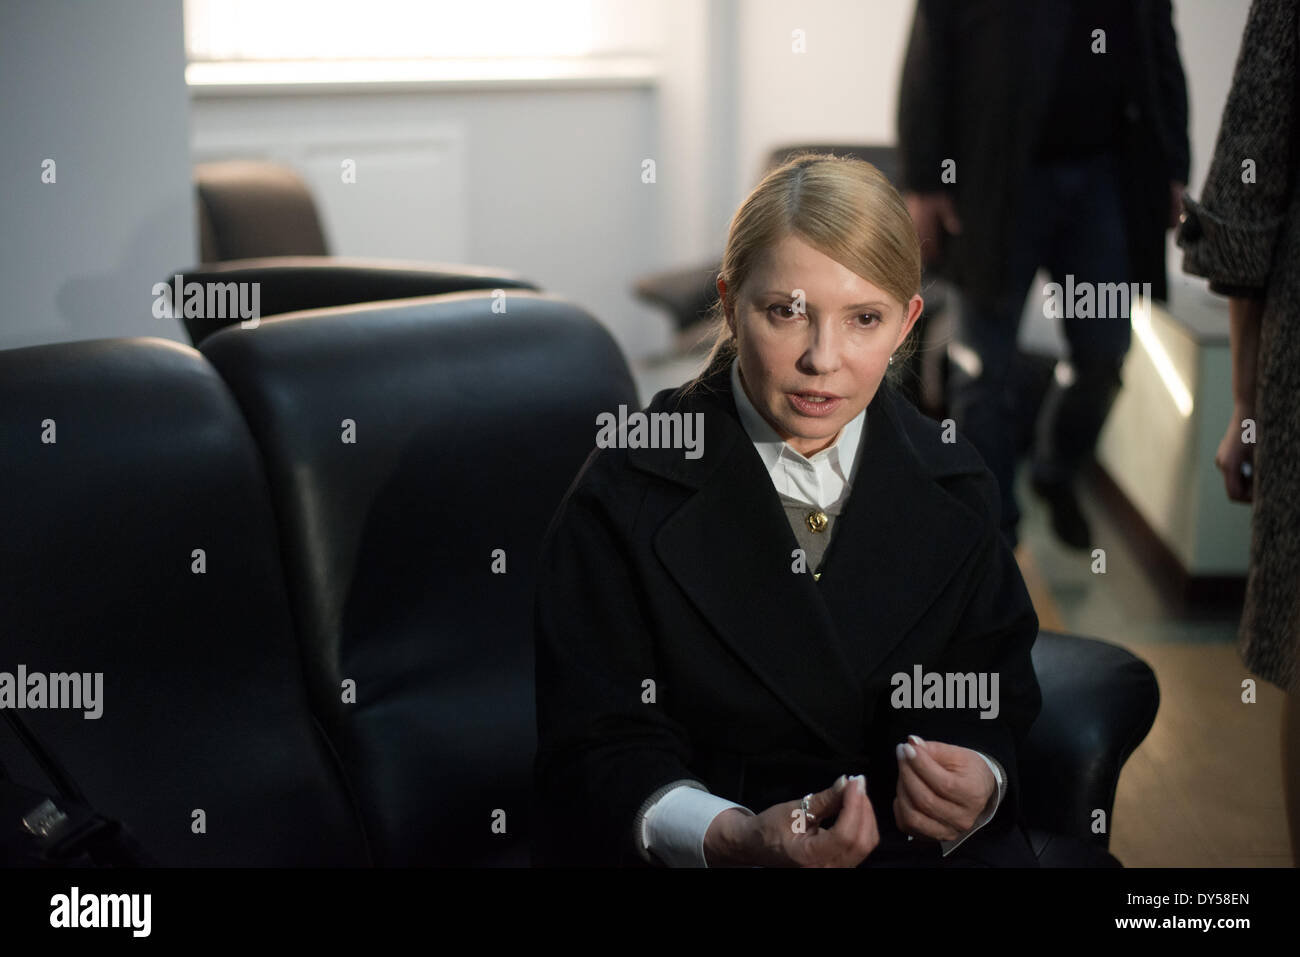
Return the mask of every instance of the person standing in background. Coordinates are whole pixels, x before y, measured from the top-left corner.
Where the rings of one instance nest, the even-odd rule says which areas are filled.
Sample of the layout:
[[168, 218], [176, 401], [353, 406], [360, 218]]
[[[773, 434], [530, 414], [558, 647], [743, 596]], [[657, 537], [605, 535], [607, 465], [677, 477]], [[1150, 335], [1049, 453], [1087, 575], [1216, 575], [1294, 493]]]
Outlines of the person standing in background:
[[1286, 691], [1282, 731], [1283, 781], [1293, 859], [1300, 866], [1300, 581], [1300, 192], [1295, 183], [1300, 170], [1300, 94], [1300, 2], [1296, 0], [1253, 0], [1201, 200], [1188, 197], [1176, 240], [1184, 251], [1183, 271], [1209, 280], [1210, 290], [1228, 297], [1234, 410], [1215, 457], [1231, 500], [1253, 503], [1250, 561], [1238, 645], [1243, 662], [1253, 673]]
[[[1175, 225], [1189, 164], [1186, 89], [1168, 0], [918, 0], [901, 80], [898, 122], [904, 192], [926, 255], [955, 283], [962, 297], [950, 392], [951, 414], [1000, 481], [1003, 538], [1014, 548], [1020, 511], [1014, 497], [1016, 421], [1024, 412], [1013, 407], [1008, 382], [1024, 300], [1040, 265], [1059, 283], [1149, 283], [1153, 299], [1166, 299], [1165, 232]], [[1089, 457], [1120, 386], [1120, 368], [1131, 341], [1127, 303], [1108, 316], [1064, 316], [1072, 376], [1061, 366], [1044, 402], [1033, 457], [1032, 487], [1049, 504], [1055, 534], [1072, 547], [1090, 548], [1091, 532], [1072, 488]]]

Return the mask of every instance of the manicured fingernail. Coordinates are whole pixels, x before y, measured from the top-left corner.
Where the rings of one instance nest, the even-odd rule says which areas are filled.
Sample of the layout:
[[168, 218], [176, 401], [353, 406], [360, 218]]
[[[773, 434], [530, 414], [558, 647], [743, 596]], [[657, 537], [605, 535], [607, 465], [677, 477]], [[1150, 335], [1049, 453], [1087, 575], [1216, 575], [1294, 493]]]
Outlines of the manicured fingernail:
[[918, 736], [914, 734], [910, 734], [908, 740], [918, 747], [924, 745], [925, 742]]
[[842, 774], [835, 784], [834, 787], [837, 792], [843, 790], [847, 783], [848, 779], [847, 774]]
[[866, 788], [865, 777], [862, 775], [858, 775], [854, 777], [858, 784], [859, 790], [864, 796], [866, 793]]
[[896, 757], [901, 761], [905, 756], [905, 745], [901, 743], [896, 746]]
[[917, 753], [915, 748], [910, 744], [906, 744], [902, 746], [908, 758], [915, 758]]

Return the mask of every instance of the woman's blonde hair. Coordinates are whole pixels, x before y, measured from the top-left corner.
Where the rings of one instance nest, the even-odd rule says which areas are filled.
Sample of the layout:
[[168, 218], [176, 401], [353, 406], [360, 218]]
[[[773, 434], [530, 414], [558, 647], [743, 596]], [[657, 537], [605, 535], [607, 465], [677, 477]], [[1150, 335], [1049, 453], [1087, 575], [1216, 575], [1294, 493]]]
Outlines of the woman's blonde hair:
[[[906, 207], [896, 190], [876, 167], [860, 159], [815, 152], [801, 152], [767, 173], [734, 214], [719, 273], [733, 302], [761, 258], [788, 236], [795, 236], [883, 290], [905, 305], [921, 290], [921, 256], [916, 231]], [[720, 296], [710, 307], [709, 318], [717, 329], [704, 371], [686, 386], [687, 393], [736, 355], [736, 339], [727, 327], [724, 303]], [[887, 377], [897, 385], [904, 359], [911, 350], [910, 336], [896, 354]]]

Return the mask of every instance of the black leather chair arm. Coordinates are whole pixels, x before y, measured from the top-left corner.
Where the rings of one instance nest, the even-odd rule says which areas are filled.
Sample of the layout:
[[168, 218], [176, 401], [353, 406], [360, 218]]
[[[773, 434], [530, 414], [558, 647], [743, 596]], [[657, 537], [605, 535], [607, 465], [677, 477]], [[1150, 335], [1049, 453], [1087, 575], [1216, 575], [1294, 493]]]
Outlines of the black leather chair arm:
[[[1108, 847], [1115, 793], [1121, 768], [1152, 727], [1160, 701], [1158, 683], [1150, 666], [1129, 651], [1104, 641], [1042, 630], [1031, 653], [1043, 696], [1042, 709], [1028, 736], [1021, 759], [1023, 815], [1027, 826], [1070, 836], [1104, 848]], [[1099, 809], [1105, 813], [1105, 832], [1093, 833], [1094, 814]]]

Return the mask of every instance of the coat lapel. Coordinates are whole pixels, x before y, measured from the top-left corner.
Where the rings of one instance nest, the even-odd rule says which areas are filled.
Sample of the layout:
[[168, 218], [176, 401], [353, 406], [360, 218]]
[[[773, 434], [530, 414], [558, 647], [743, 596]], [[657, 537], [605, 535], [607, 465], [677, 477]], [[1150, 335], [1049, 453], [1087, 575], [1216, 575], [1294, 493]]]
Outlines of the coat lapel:
[[915, 438], [935, 447], [917, 450], [902, 423], [899, 399], [879, 393], [868, 409], [867, 427], [850, 497], [835, 529], [818, 586], [845, 643], [865, 647], [866, 673], [870, 678], [952, 580], [979, 540], [986, 521], [933, 480], [936, 474], [956, 474], [976, 467], [958, 446], [942, 444], [938, 427]]
[[860, 754], [867, 704], [857, 670], [845, 652], [845, 643], [865, 642], [872, 670], [905, 637], [906, 632], [951, 578], [978, 537], [982, 523], [974, 513], [938, 486], [901, 430], [891, 396], [882, 387], [869, 407], [866, 432], [852, 492], [837, 522], [820, 582], [792, 570], [792, 551], [798, 547], [768, 472], [739, 421], [726, 368], [708, 377], [696, 394], [679, 399], [661, 393], [647, 410], [704, 414], [704, 450], [700, 459], [686, 459], [681, 450], [629, 449], [630, 463], [697, 490], [661, 526], [654, 538], [654, 550], [675, 582], [737, 656], [772, 693], [836, 755]]

